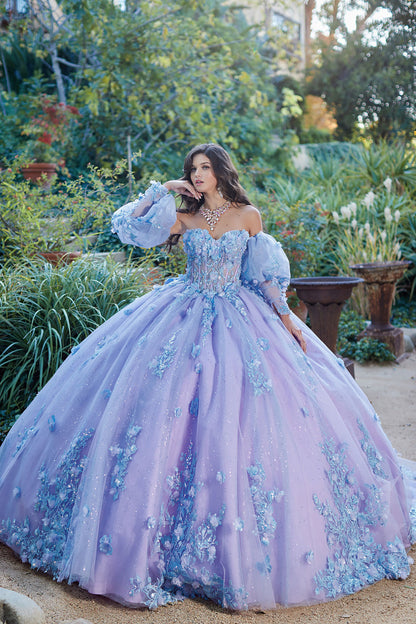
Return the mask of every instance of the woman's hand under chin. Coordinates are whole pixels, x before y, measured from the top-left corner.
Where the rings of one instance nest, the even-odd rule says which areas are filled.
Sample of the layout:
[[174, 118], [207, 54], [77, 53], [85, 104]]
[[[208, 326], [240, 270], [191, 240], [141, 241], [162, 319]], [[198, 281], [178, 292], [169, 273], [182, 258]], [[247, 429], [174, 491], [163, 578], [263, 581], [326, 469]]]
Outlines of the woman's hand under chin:
[[192, 183], [186, 180], [180, 180], [172, 180], [168, 181], [163, 184], [168, 191], [172, 191], [176, 193], [190, 197], [194, 197], [195, 199], [200, 200], [202, 196], [202, 194], [196, 190]]

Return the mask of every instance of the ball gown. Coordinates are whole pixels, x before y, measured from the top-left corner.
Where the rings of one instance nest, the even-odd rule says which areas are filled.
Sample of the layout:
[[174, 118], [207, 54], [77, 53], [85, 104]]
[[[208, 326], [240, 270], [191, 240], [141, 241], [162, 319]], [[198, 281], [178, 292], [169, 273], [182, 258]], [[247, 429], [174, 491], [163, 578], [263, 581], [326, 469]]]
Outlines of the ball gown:
[[[182, 239], [188, 260], [186, 274], [167, 281], [121, 310], [78, 345], [13, 426], [0, 451], [0, 539], [35, 568], [132, 607], [154, 607], [191, 597], [206, 597], [229, 609], [266, 608], [323, 602], [354, 592], [383, 578], [406, 578], [411, 564], [407, 552], [416, 537], [416, 463], [399, 459], [383, 431], [371, 405], [338, 358], [295, 316], [307, 340], [307, 355], [283, 325], [272, 304], [282, 313], [288, 312], [284, 294], [289, 281], [289, 266], [280, 244], [263, 232], [251, 237], [246, 230], [231, 230], [216, 241], [206, 229], [187, 230]], [[175, 200], [160, 184], [154, 183], [139, 199], [117, 210], [112, 223], [122, 241], [148, 247], [165, 241], [175, 220]]]

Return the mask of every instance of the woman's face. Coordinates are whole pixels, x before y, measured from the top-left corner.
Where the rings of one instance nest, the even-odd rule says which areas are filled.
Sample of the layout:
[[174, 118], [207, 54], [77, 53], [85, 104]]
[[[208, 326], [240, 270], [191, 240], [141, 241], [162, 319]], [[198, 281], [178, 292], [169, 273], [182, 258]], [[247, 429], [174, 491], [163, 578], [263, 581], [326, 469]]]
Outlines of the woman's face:
[[190, 175], [192, 183], [196, 189], [198, 191], [205, 194], [214, 192], [217, 187], [217, 182], [210, 159], [204, 153], [200, 153], [195, 155], [192, 161], [192, 165]]

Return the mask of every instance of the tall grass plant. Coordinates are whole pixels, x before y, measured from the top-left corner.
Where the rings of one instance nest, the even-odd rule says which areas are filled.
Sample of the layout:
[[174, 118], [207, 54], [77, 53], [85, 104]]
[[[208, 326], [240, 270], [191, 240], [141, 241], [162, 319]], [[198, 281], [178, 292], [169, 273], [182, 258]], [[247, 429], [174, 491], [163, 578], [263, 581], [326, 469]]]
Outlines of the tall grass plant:
[[73, 348], [102, 323], [120, 309], [145, 292], [151, 282], [151, 267], [146, 264], [136, 265], [80, 260], [68, 266], [53, 268], [50, 264], [33, 261], [19, 267], [4, 267], [0, 274], [0, 421], [11, 423], [52, 376]]

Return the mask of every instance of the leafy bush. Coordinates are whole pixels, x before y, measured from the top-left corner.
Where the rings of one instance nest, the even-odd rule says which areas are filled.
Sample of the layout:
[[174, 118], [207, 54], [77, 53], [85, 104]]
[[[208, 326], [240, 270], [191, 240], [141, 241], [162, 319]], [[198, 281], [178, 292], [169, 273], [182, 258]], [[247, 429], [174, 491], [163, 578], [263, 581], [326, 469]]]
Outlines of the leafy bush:
[[145, 292], [150, 281], [149, 276], [150, 270], [148, 266], [118, 265], [110, 263], [96, 263], [80, 260], [70, 265], [57, 268], [35, 261], [19, 268], [3, 268], [0, 274], [0, 436], [4, 433], [4, 423], [12, 423], [15, 416], [21, 412], [56, 371], [73, 347], [78, 344], [102, 323], [120, 309]]
[[362, 317], [352, 310], [342, 310], [339, 326], [337, 349], [340, 355], [344, 357], [348, 357], [359, 362], [370, 361], [394, 361], [395, 357], [386, 344], [374, 339], [368, 338], [363, 338], [359, 339], [358, 336], [365, 328], [366, 324]]
[[400, 300], [394, 305], [392, 311], [392, 315], [391, 322], [394, 326], [403, 327], [407, 327], [412, 328], [416, 327], [416, 301], [411, 302]]
[[371, 144], [368, 148], [357, 150], [353, 157], [353, 163], [348, 173], [351, 178], [355, 180], [358, 184], [367, 188], [376, 187], [380, 187], [387, 178], [393, 179], [399, 192], [403, 192], [405, 188], [410, 189], [416, 187], [416, 158], [413, 151], [406, 149], [405, 144], [401, 143], [380, 142], [376, 144]]
[[306, 144], [308, 153], [314, 160], [315, 162], [319, 162], [333, 160], [352, 162], [354, 155], [358, 154], [361, 150], [361, 146], [346, 142], [330, 142], [326, 143]]
[[101, 169], [91, 166], [75, 179], [60, 180], [55, 183], [50, 192], [46, 192], [41, 186], [32, 184], [21, 177], [20, 170], [24, 163], [23, 159], [16, 159], [0, 173], [0, 264], [9, 260], [20, 260], [25, 257], [41, 252], [54, 250], [63, 251], [69, 243], [75, 242], [78, 249], [86, 250], [88, 243], [88, 235], [101, 233], [109, 227], [110, 216], [125, 199], [125, 162], [119, 162], [113, 169]]
[[299, 135], [300, 143], [304, 144], [308, 144], [327, 143], [332, 141], [332, 134], [329, 130], [312, 126], [309, 129], [301, 128]]
[[406, 220], [400, 224], [399, 232], [399, 236], [402, 242], [402, 250], [404, 258], [412, 262], [412, 265], [409, 266], [403, 278], [400, 283], [400, 288], [407, 287], [409, 294], [409, 300], [412, 299], [416, 290], [416, 215], [414, 211], [413, 213], [408, 215]]
[[394, 361], [395, 357], [386, 344], [377, 340], [369, 338], [362, 338], [356, 342], [349, 343], [338, 352], [344, 357], [348, 357], [359, 362], [370, 361]]
[[306, 187], [289, 184], [285, 187], [278, 182], [274, 185], [276, 190], [263, 213], [264, 224], [266, 231], [280, 241], [285, 252], [289, 259], [291, 267], [291, 273], [293, 277], [317, 274], [321, 274], [326, 271], [326, 265], [322, 262], [323, 256], [322, 252], [326, 245], [327, 240], [325, 228], [326, 219], [321, 213], [319, 204], [312, 201], [311, 194]]

